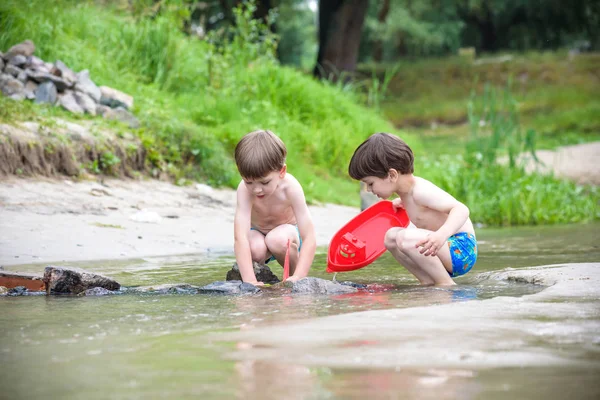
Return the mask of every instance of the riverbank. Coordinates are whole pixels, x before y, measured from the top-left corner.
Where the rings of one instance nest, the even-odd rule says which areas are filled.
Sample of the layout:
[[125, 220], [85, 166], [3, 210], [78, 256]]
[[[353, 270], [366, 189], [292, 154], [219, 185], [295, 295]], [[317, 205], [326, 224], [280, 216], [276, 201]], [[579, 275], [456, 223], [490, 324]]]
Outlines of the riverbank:
[[[233, 220], [235, 208], [235, 191], [228, 189], [214, 189], [205, 185], [179, 186], [156, 180], [133, 180], [111, 179], [75, 182], [70, 180], [10, 178], [0, 182], [0, 266], [98, 260], [122, 260], [143, 257], [215, 252], [233, 252]], [[328, 204], [310, 207], [316, 229], [318, 246], [326, 246], [333, 235], [342, 225], [359, 212], [358, 208]]]

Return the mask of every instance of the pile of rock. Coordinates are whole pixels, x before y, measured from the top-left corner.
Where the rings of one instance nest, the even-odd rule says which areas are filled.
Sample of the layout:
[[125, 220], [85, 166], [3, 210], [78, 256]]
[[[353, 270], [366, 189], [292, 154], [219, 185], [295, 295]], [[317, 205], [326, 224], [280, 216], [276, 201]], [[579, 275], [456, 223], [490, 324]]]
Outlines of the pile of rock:
[[98, 86], [91, 80], [88, 69], [76, 73], [59, 60], [53, 63], [49, 63], [33, 55], [36, 47], [32, 41], [27, 40], [12, 47], [5, 53], [0, 52], [0, 90], [4, 95], [16, 100], [31, 100], [36, 102], [60, 106], [73, 113], [80, 114], [100, 115], [105, 118], [119, 120], [126, 123], [132, 128], [139, 128], [139, 122], [129, 110], [133, 107], [133, 97], [108, 86]]

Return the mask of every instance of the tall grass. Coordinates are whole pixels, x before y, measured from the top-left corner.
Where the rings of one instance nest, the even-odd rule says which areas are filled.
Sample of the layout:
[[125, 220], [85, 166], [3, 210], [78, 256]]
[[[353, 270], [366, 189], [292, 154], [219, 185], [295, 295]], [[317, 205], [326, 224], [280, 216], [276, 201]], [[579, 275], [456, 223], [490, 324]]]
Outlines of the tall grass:
[[[572, 182], [557, 180], [552, 175], [527, 174], [523, 165], [527, 158], [520, 156], [528, 152], [535, 160], [535, 133], [532, 129], [522, 133], [515, 101], [509, 86], [501, 90], [487, 85], [482, 95], [472, 95], [468, 108], [470, 127], [470, 138], [465, 147], [464, 156], [444, 156], [434, 159], [425, 159], [422, 166], [430, 178], [470, 207], [472, 220], [489, 225], [527, 225], [586, 222], [600, 218], [600, 190], [591, 186], [578, 186]], [[502, 155], [507, 159], [501, 163], [498, 155]]]
[[[243, 134], [259, 128], [270, 129], [282, 137], [288, 147], [288, 170], [300, 180], [310, 201], [328, 201], [358, 205], [358, 186], [347, 177], [347, 164], [355, 147], [370, 134], [377, 131], [391, 131], [392, 127], [378, 113], [361, 106], [359, 95], [329, 83], [322, 83], [293, 69], [280, 66], [274, 56], [276, 38], [260, 22], [251, 20], [251, 5], [236, 11], [237, 25], [230, 32], [204, 41], [185, 36], [174, 19], [160, 14], [154, 17], [134, 16], [118, 9], [98, 5], [92, 1], [6, 0], [0, 3], [0, 49], [5, 50], [27, 38], [33, 40], [37, 47], [36, 54], [47, 61], [61, 60], [75, 70], [89, 69], [91, 77], [97, 84], [111, 86], [133, 95], [135, 99], [134, 112], [143, 123], [138, 133], [147, 147], [153, 168], [170, 173], [177, 178], [191, 178], [219, 185], [235, 186], [239, 180], [232, 158], [233, 147]], [[409, 138], [418, 148], [415, 138]]]

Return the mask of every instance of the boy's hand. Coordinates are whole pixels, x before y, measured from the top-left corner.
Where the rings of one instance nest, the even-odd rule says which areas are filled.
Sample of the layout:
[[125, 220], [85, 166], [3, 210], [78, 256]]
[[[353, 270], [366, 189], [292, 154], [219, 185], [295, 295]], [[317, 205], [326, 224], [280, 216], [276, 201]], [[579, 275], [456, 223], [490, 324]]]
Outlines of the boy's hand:
[[416, 248], [423, 247], [420, 249], [420, 253], [426, 256], [436, 256], [439, 250], [446, 244], [447, 238], [441, 234], [437, 232], [432, 232], [425, 238], [416, 243]]
[[392, 203], [394, 210], [395, 211], [397, 212], [399, 208], [404, 208], [403, 205], [402, 200], [401, 198], [397, 198], [393, 200]]

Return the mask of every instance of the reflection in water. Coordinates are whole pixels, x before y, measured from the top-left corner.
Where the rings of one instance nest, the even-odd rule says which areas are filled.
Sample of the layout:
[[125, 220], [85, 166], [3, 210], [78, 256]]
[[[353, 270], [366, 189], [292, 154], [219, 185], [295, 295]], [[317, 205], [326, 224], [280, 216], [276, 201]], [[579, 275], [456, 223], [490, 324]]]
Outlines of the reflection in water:
[[[297, 296], [276, 288], [267, 289], [260, 295], [244, 297], [139, 294], [91, 298], [63, 297], [0, 297], [0, 363], [6, 367], [0, 375], [2, 394], [8, 398], [39, 397], [62, 398], [107, 398], [253, 398], [257, 399], [384, 398], [427, 398], [454, 399], [514, 397], [533, 397], [525, 378], [535, 369], [521, 370], [497, 369], [476, 372], [464, 369], [347, 369], [303, 366], [292, 360], [265, 361], [260, 359], [233, 360], [228, 356], [244, 343], [215, 343], [207, 339], [209, 334], [269, 327], [327, 316], [373, 310], [422, 307], [459, 302], [474, 302], [500, 296], [521, 296], [541, 291], [538, 285], [493, 280], [480, 273], [513, 267], [600, 260], [598, 237], [600, 224], [569, 227], [529, 228], [505, 230], [479, 230], [480, 258], [474, 271], [458, 279], [456, 288], [417, 287], [415, 279], [386, 254], [369, 267], [336, 278], [369, 285], [369, 291], [333, 296]], [[113, 277], [127, 287], [135, 286], [183, 283], [201, 286], [224, 278], [233, 261], [231, 254], [209, 257], [191, 255], [104, 263], [70, 264]], [[598, 394], [597, 367], [582, 371], [538, 368], [532, 384], [546, 388], [545, 398], [585, 398], [576, 383], [584, 382], [590, 393]], [[366, 350], [388, 344], [358, 337], [338, 344], [342, 351]], [[600, 342], [590, 342], [585, 349], [561, 344], [566, 350], [584, 353], [597, 362]], [[326, 279], [333, 277], [325, 272], [326, 254], [322, 251], [316, 258], [311, 275]], [[34, 265], [10, 268], [26, 272], [40, 272], [44, 266]], [[575, 315], [568, 325], [576, 328], [590, 322]], [[560, 396], [563, 387], [580, 396]], [[542, 349], [556, 343], [539, 341]], [[310, 350], [318, 356], [324, 350], [316, 347]], [[572, 384], [559, 376], [573, 376]], [[274, 272], [281, 276], [281, 269], [275, 266]], [[259, 352], [277, 351], [266, 347]], [[396, 329], [403, 329], [401, 320]]]

